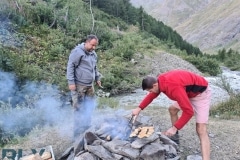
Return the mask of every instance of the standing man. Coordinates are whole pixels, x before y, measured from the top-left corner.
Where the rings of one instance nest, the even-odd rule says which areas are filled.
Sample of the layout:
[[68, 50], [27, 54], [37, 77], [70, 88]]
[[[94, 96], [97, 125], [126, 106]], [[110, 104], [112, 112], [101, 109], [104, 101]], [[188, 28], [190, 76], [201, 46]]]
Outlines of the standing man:
[[98, 86], [101, 86], [101, 83], [99, 79], [99, 73], [97, 69], [97, 54], [94, 52], [98, 44], [98, 40], [97, 36], [93, 35], [88, 35], [84, 43], [79, 44], [71, 51], [68, 62], [67, 67], [67, 75], [68, 85], [71, 92], [72, 100], [72, 105], [74, 109], [74, 138], [77, 137], [89, 127], [91, 120], [91, 114], [95, 107], [94, 96], [94, 90], [93, 83], [96, 82]]
[[[196, 130], [200, 141], [203, 160], [210, 160], [210, 144], [207, 129], [207, 125], [209, 113], [211, 94], [210, 88], [208, 86], [208, 82], [202, 77], [193, 73], [187, 71], [181, 70], [175, 70], [160, 74], [157, 78], [149, 76], [142, 80], [142, 89], [148, 91], [149, 93], [142, 101], [139, 106], [132, 111], [132, 115], [137, 115], [146, 107], [162, 92], [168, 97], [176, 102], [169, 107], [169, 111], [172, 123], [172, 127], [163, 133], [168, 136], [174, 136], [192, 117], [195, 113], [196, 121]], [[182, 115], [178, 119], [178, 112], [182, 109]]]

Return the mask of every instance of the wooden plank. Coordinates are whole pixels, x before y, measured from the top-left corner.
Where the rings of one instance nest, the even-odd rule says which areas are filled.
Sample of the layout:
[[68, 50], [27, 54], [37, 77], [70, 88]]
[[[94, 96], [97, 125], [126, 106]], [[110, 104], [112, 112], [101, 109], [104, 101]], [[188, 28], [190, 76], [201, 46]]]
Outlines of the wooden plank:
[[142, 138], [151, 136], [152, 135], [154, 131], [154, 127], [152, 126], [148, 127], [140, 127], [134, 130], [130, 135], [130, 137], [136, 137], [137, 135], [138, 138]]

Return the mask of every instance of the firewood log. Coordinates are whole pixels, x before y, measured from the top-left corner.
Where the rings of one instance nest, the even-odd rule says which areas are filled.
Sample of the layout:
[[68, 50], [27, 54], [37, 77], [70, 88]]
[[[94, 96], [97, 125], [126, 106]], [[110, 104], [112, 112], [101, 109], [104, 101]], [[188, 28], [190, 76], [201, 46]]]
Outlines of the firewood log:
[[43, 160], [39, 154], [37, 153], [38, 154], [33, 154], [26, 156], [20, 158], [19, 160]]
[[52, 158], [52, 156], [50, 152], [43, 152], [43, 155], [42, 153], [41, 157], [43, 160], [47, 160], [51, 158]]

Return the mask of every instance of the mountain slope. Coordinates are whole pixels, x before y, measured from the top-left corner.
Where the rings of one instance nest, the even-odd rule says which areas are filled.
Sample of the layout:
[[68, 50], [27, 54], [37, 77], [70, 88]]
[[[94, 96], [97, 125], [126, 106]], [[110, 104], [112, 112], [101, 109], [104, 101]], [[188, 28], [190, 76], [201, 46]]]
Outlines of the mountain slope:
[[240, 9], [239, 11], [240, 1], [238, 0], [224, 0], [212, 1], [214, 0], [194, 1], [194, 2], [187, 0], [160, 0], [162, 1], [152, 0], [147, 1], [139, 0], [131, 0], [131, 2], [135, 7], [143, 6], [146, 12], [151, 15], [157, 19], [162, 21], [168, 25], [174, 28], [184, 39], [198, 47], [203, 51], [206, 52], [214, 51], [215, 53], [218, 49], [227, 48], [225, 49], [231, 48], [235, 50], [240, 50], [240, 43], [238, 39], [240, 38]]
[[139, 7], [142, 6], [148, 14], [152, 15], [152, 16], [170, 26], [174, 28], [175, 27], [179, 24], [183, 22], [187, 19], [193, 14], [201, 10], [207, 6], [210, 0], [194, 0], [196, 1], [188, 0], [151, 0], [147, 1], [141, 0], [130, 0], [130, 1], [135, 7]]

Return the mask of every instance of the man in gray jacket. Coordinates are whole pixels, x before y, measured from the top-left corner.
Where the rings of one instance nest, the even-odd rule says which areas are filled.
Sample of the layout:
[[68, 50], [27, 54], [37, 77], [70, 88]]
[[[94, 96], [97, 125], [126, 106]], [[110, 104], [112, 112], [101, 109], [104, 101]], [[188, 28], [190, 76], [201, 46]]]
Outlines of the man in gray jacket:
[[88, 35], [85, 42], [79, 44], [71, 51], [68, 62], [67, 67], [67, 75], [68, 85], [71, 92], [72, 100], [72, 105], [74, 109], [74, 138], [77, 137], [89, 127], [91, 120], [91, 115], [96, 105], [94, 101], [94, 89], [93, 84], [95, 81], [99, 87], [101, 84], [99, 73], [97, 69], [97, 55], [95, 52], [96, 47], [98, 44], [98, 40], [97, 36], [93, 35]]

